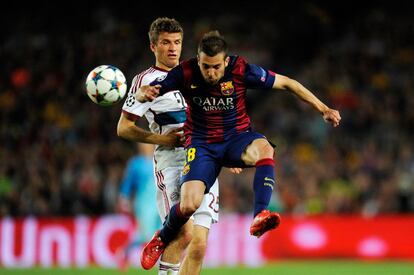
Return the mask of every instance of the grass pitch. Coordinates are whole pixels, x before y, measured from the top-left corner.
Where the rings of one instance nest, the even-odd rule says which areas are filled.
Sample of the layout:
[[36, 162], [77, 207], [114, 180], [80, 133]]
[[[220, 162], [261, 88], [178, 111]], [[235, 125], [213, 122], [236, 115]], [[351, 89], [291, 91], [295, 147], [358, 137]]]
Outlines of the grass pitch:
[[[332, 274], [339, 275], [414, 275], [414, 262], [401, 262], [397, 261], [389, 262], [377, 261], [379, 262], [347, 261], [314, 261], [285, 261], [271, 264], [261, 267], [256, 268], [238, 267], [206, 268], [202, 271], [201, 275], [295, 275], [330, 275]], [[61, 275], [71, 275], [75, 274], [84, 275], [148, 275], [157, 274], [156, 269], [146, 271], [139, 269], [131, 269], [123, 273], [114, 269], [104, 269], [95, 267], [83, 269], [67, 269], [57, 268], [45, 269], [41, 268], [23, 269], [5, 269], [1, 266], [0, 271], [0, 275], [42, 275], [46, 274]]]

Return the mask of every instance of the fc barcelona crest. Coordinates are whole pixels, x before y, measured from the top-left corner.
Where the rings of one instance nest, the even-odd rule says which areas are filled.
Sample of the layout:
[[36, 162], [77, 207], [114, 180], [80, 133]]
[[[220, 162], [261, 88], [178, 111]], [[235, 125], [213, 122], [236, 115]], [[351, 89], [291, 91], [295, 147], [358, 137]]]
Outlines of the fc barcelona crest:
[[234, 91], [234, 87], [232, 81], [226, 81], [228, 82], [224, 82], [220, 83], [221, 89], [221, 93], [226, 96], [227, 96], [231, 95]]
[[183, 169], [182, 174], [183, 176], [187, 174], [190, 170], [190, 165], [188, 164], [186, 164]]

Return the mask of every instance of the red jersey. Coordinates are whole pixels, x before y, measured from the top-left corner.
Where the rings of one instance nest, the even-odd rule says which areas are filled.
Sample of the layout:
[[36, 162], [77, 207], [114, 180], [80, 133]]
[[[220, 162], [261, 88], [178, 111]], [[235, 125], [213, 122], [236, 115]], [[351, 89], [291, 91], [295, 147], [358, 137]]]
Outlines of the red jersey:
[[250, 129], [250, 119], [247, 113], [246, 106], [246, 92], [248, 88], [257, 89], [268, 89], [273, 86], [276, 74], [257, 65], [249, 64], [243, 57], [237, 56], [230, 56], [230, 61], [221, 80], [215, 85], [208, 84], [204, 79], [198, 66], [196, 58], [191, 59], [183, 62], [168, 73], [164, 79], [160, 78], [150, 84], [152, 85], [161, 84], [160, 94], [173, 90], [180, 90], [186, 101], [188, 106], [186, 111], [187, 117], [184, 127], [184, 131], [187, 138], [187, 145], [194, 143], [213, 143], [225, 141], [234, 134], [245, 132]]

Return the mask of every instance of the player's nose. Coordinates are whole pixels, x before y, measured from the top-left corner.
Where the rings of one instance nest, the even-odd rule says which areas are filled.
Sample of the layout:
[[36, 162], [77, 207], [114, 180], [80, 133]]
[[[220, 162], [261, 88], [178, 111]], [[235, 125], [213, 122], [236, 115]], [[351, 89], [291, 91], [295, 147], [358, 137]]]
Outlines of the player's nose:
[[175, 52], [176, 50], [177, 52], [178, 47], [179, 46], [173, 43], [171, 43], [169, 47], [169, 51]]

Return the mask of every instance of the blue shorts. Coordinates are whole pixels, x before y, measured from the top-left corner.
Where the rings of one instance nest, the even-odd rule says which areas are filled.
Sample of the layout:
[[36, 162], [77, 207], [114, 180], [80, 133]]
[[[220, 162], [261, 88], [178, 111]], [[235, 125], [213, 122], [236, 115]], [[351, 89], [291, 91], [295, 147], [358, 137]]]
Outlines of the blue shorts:
[[186, 162], [183, 169], [181, 181], [181, 184], [191, 180], [202, 180], [206, 186], [205, 193], [208, 193], [211, 187], [214, 183], [220, 172], [222, 167], [238, 167], [243, 168], [248, 167], [252, 167], [245, 164], [241, 159], [242, 154], [248, 145], [252, 143], [254, 140], [267, 137], [259, 133], [250, 131], [234, 135], [228, 140], [217, 143], [199, 143], [195, 142], [186, 148]]

